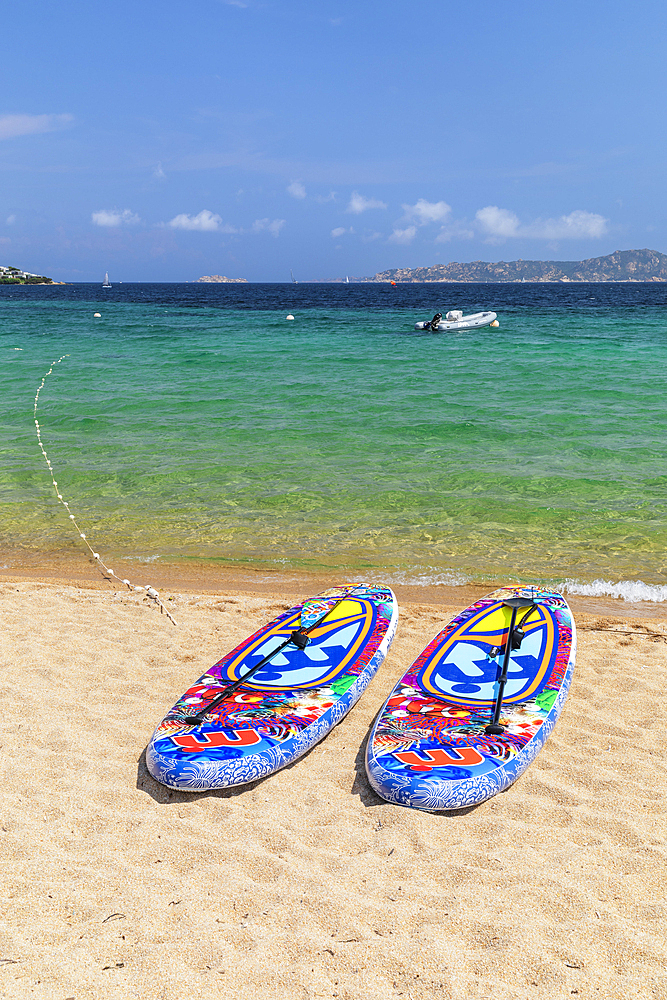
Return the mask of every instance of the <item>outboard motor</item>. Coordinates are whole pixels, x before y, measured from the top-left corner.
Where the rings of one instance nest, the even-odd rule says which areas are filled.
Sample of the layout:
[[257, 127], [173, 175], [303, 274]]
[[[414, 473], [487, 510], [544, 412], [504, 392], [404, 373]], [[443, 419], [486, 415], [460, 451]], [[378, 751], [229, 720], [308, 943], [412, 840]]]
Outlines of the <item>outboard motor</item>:
[[439, 323], [442, 318], [442, 313], [436, 313], [431, 321], [425, 325], [424, 329], [427, 330], [436, 331], [438, 327]]

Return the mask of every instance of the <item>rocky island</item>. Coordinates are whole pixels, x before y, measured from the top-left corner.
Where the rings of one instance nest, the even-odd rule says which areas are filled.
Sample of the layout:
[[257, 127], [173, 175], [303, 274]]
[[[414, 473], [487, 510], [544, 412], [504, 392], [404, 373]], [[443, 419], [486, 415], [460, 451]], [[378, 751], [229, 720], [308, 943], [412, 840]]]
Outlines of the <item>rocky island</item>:
[[225, 276], [215, 275], [211, 275], [209, 276], [203, 276], [196, 280], [199, 282], [218, 283], [247, 283], [247, 279], [243, 278], [230, 278]]
[[12, 266], [0, 266], [0, 284], [56, 284], [52, 278], [26, 272]]
[[636, 250], [617, 251], [611, 254], [582, 261], [539, 261], [521, 260], [492, 263], [481, 261], [465, 263], [452, 263], [427, 267], [390, 269], [370, 277], [349, 279], [358, 282], [386, 282], [407, 283], [442, 282], [486, 282], [490, 283], [507, 282], [667, 282], [667, 255], [656, 251], [642, 249]]

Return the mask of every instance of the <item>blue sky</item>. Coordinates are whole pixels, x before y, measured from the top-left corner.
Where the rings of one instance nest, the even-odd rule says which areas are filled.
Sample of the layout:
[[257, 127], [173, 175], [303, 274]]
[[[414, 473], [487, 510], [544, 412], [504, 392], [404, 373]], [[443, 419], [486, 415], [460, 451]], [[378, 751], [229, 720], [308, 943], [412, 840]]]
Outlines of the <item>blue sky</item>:
[[98, 281], [108, 269], [112, 280], [181, 281], [213, 273], [270, 281], [322, 279], [459, 260], [580, 259], [622, 249], [646, 247], [667, 251], [666, 7], [656, 2], [488, 2], [331, 0], [170, 0], [35, 3], [4, 15], [0, 45], [0, 261], [65, 280]]

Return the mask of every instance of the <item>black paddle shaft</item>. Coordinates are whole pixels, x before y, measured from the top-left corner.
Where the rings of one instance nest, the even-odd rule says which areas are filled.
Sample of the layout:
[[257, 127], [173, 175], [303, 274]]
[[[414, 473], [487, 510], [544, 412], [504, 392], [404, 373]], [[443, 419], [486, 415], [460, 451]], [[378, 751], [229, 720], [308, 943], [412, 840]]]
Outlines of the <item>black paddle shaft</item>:
[[[516, 597], [504, 601], [503, 605], [512, 609], [510, 624], [505, 645], [502, 670], [499, 680], [499, 688], [495, 704], [492, 724], [485, 727], [485, 734], [490, 735], [501, 735], [505, 729], [499, 722], [504, 691], [506, 683], [514, 637], [516, 619], [518, 610], [525, 607], [531, 608], [535, 606], [534, 601], [528, 598]], [[522, 621], [526, 618], [527, 614]]]
[[303, 650], [309, 642], [308, 633], [320, 625], [328, 615], [351, 594], [347, 593], [340, 598], [318, 619], [306, 628], [300, 628], [294, 631], [285, 641], [281, 643], [270, 653], [265, 656], [246, 673], [236, 681], [229, 685], [206, 706], [193, 716], [186, 716], [175, 720], [184, 724], [195, 726], [200, 725], [208, 713], [242, 686], [254, 674], [287, 646], [291, 643]]

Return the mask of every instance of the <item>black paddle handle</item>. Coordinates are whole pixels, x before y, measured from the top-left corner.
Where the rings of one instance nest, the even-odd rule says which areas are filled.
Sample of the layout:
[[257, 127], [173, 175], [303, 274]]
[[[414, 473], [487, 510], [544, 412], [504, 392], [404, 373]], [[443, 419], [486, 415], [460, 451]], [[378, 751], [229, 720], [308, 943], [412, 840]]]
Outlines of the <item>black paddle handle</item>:
[[[495, 703], [492, 723], [487, 725], [484, 730], [487, 735], [500, 735], [506, 730], [499, 722], [503, 698], [510, 662], [511, 652], [514, 647], [516, 618], [519, 608], [528, 606], [528, 610], [522, 619], [519, 628], [522, 626], [536, 606], [534, 600], [528, 600], [520, 598], [511, 598], [503, 604], [512, 608], [510, 624], [505, 645], [502, 670], [499, 680], [499, 688]], [[523, 637], [522, 633], [518, 639], [518, 647]]]

